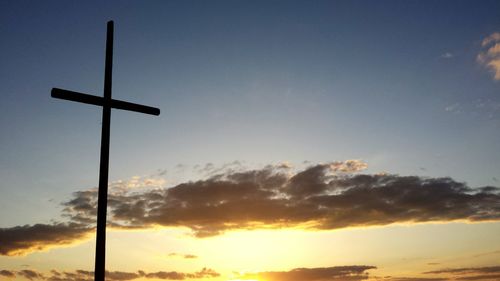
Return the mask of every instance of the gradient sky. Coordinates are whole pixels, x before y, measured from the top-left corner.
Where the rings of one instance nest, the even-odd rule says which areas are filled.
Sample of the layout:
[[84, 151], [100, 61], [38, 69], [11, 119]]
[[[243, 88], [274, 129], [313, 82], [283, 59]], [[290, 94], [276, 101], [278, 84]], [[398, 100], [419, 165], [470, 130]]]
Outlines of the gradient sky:
[[[230, 181], [238, 191], [249, 183], [236, 176], [257, 171], [273, 173], [286, 181], [282, 195], [293, 201], [297, 194], [321, 200], [307, 188], [315, 188], [315, 181], [332, 181], [324, 194], [346, 195], [366, 178], [388, 180], [383, 184], [370, 183], [371, 188], [418, 191], [430, 187], [422, 198], [406, 197], [422, 213], [407, 216], [370, 209], [364, 199], [345, 199], [369, 214], [362, 220], [347, 206], [344, 221], [329, 215], [304, 219], [285, 212], [279, 219], [286, 225], [250, 212], [246, 220], [215, 218], [226, 226], [203, 224], [204, 216], [167, 222], [163, 216], [154, 221], [138, 220], [135, 216], [113, 217], [112, 221], [134, 229], [109, 229], [107, 269], [118, 272], [115, 280], [174, 278], [157, 272], [181, 272], [183, 279], [287, 281], [314, 281], [290, 270], [304, 267], [316, 272], [326, 269], [324, 280], [358, 280], [388, 276], [386, 280], [478, 277], [482, 280], [500, 280], [500, 192], [493, 187], [500, 186], [500, 1], [45, 1], [1, 1], [0, 6], [0, 207], [0, 278], [59, 281], [55, 277], [78, 280], [62, 271], [93, 270], [94, 241], [91, 231], [61, 242], [60, 236], [42, 237], [35, 248], [14, 248], [40, 233], [34, 226], [63, 226], [76, 222], [72, 202], [97, 185], [100, 138], [101, 108], [49, 98], [52, 86], [102, 96], [106, 21], [115, 21], [113, 98], [159, 107], [163, 113], [158, 117], [113, 110], [111, 124], [110, 181], [116, 194], [129, 203], [158, 189], [180, 200], [194, 200], [202, 187], [219, 191], [221, 181]], [[204, 238], [193, 237], [194, 225], [221, 231]], [[186, 199], [167, 190], [181, 190], [191, 184]], [[273, 199], [247, 190], [238, 194], [252, 194], [274, 205]], [[218, 193], [217, 205], [235, 202]], [[348, 191], [328, 189], [345, 183], [349, 181]], [[24, 236], [15, 232], [25, 226]], [[260, 181], [258, 172], [251, 183]]]

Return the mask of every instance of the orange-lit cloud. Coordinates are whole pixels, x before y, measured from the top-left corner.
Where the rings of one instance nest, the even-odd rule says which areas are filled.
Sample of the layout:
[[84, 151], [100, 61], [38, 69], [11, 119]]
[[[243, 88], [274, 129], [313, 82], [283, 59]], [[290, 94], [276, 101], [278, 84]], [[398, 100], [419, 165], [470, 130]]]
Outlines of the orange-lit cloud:
[[[500, 189], [492, 186], [473, 188], [449, 178], [424, 178], [416, 176], [402, 176], [390, 174], [363, 174], [355, 173], [367, 167], [360, 161], [347, 161], [314, 165], [296, 172], [276, 166], [268, 166], [259, 170], [230, 171], [214, 175], [204, 180], [179, 184], [170, 188], [156, 188], [148, 190], [110, 193], [108, 198], [109, 216], [109, 225], [119, 228], [146, 228], [158, 226], [190, 228], [197, 237], [212, 236], [234, 229], [278, 228], [283, 227], [306, 227], [312, 230], [327, 230], [360, 226], [385, 225], [394, 223], [467, 221], [474, 222], [500, 220]], [[65, 203], [64, 215], [72, 222], [64, 224], [27, 226], [0, 229], [0, 254], [12, 255], [56, 245], [67, 244], [80, 239], [90, 232], [95, 224], [97, 190], [75, 192], [73, 199]]]
[[373, 266], [356, 265], [352, 266], [341, 266], [317, 268], [298, 268], [287, 271], [275, 271], [251, 273], [248, 273], [235, 277], [242, 280], [255, 280], [278, 281], [344, 281], [365, 280], [369, 277], [367, 270], [373, 269], [377, 268]]
[[493, 72], [495, 80], [500, 80], [500, 33], [496, 32], [482, 40], [482, 46], [483, 48], [477, 57], [477, 61], [481, 64], [489, 68]]

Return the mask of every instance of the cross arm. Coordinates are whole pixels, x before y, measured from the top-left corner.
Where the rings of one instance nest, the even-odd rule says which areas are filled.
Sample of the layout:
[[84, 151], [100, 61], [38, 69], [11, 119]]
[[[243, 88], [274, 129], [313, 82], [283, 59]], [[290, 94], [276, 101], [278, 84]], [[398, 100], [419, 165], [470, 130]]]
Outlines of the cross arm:
[[66, 100], [77, 102], [102, 106], [104, 105], [104, 98], [96, 96], [81, 93], [57, 88], [53, 88], [51, 91], [51, 97]]
[[[72, 91], [57, 88], [53, 88], [51, 92], [51, 97], [55, 98], [72, 101], [101, 106], [103, 106], [106, 104], [106, 100], [102, 97], [95, 96]], [[110, 102], [110, 107], [118, 109], [138, 112], [153, 115], [160, 115], [160, 109], [148, 106], [127, 102], [119, 100], [111, 99]]]
[[111, 107], [114, 108], [124, 110], [133, 111], [157, 116], [160, 115], [160, 110], [161, 109], [148, 106], [132, 103], [119, 100], [112, 99], [111, 102]]

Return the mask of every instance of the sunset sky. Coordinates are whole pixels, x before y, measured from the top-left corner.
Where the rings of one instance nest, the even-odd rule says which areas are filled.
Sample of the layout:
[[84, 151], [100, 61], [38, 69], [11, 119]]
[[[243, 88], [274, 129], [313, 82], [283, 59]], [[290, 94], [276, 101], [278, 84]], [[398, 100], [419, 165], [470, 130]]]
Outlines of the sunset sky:
[[55, 281], [93, 281], [96, 211], [101, 123], [101, 107], [51, 99], [50, 90], [55, 87], [101, 96], [103, 87], [106, 21], [115, 21], [113, 98], [159, 107], [160, 117], [112, 110], [106, 269], [108, 280], [319, 281], [401, 281], [500, 280], [500, 1], [116, 1], [0, 1], [0, 280]]

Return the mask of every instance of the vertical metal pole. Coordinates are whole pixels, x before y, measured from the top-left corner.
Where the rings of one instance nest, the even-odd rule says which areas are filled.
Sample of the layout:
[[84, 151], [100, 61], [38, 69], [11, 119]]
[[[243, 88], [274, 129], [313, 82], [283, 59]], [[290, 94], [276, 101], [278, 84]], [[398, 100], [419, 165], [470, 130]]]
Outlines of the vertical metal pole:
[[104, 100], [102, 122], [101, 147], [100, 156], [99, 190], [98, 189], [97, 223], [96, 248], [95, 261], [95, 281], [105, 281], [105, 256], [107, 201], [108, 185], [109, 163], [110, 126], [111, 108], [112, 80], [113, 41], [114, 26], [112, 21], [108, 21], [107, 26], [106, 53], [105, 64], [104, 93]]

